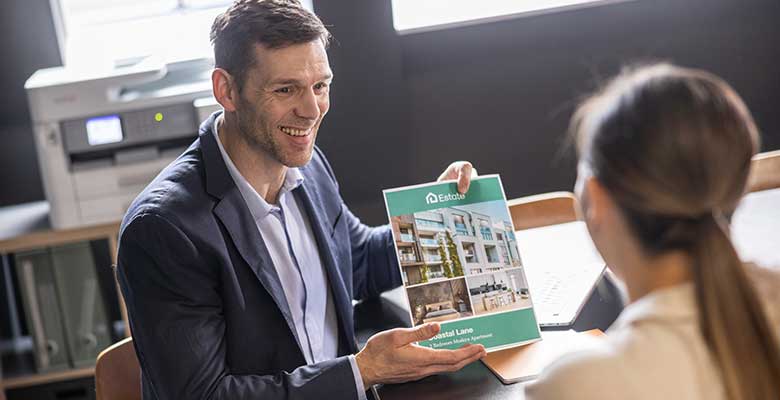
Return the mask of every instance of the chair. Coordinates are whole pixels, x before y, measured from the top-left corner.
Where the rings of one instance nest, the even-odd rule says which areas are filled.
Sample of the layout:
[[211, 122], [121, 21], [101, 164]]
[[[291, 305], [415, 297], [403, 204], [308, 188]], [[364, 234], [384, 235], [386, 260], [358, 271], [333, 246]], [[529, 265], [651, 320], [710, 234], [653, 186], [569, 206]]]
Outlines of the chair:
[[770, 152], [760, 153], [754, 156], [751, 162], [751, 168], [748, 180], [748, 191], [753, 192], [776, 188], [780, 188], [780, 150]]
[[98, 355], [95, 371], [96, 400], [141, 400], [141, 377], [140, 366], [133, 345], [133, 341], [130, 337], [122, 340], [107, 348]]
[[508, 201], [509, 210], [515, 230], [521, 230], [581, 220], [578, 203], [575, 196], [570, 192], [551, 192], [514, 199]]

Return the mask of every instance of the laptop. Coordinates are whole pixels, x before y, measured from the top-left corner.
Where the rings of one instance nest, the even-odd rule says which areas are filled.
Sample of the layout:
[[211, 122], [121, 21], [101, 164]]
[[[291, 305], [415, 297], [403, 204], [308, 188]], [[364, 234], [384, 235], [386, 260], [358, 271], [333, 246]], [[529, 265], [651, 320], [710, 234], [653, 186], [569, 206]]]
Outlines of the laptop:
[[576, 221], [567, 223], [516, 231], [516, 237], [539, 325], [543, 327], [559, 327], [572, 325], [606, 269], [605, 264], [592, 242], [584, 222]]

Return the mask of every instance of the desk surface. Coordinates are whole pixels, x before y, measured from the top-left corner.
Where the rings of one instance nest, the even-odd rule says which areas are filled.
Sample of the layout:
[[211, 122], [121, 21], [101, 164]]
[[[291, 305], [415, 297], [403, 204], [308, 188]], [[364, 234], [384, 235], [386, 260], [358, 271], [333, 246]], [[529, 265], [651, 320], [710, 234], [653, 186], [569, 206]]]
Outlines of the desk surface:
[[780, 189], [773, 189], [749, 194], [743, 198], [732, 219], [732, 240], [741, 259], [745, 261], [750, 261], [762, 266], [774, 268], [780, 268], [780, 252], [778, 248], [780, 233]]
[[[379, 390], [382, 400], [435, 399], [510, 399], [521, 400], [525, 397], [523, 383], [504, 385], [480, 362], [475, 362], [458, 372], [432, 376], [416, 382], [382, 386]], [[757, 262], [762, 265], [780, 267], [780, 252], [776, 250], [776, 238], [780, 236], [780, 188], [747, 195], [733, 217], [732, 234], [735, 246], [743, 260]], [[408, 325], [408, 316], [402, 290], [397, 289], [382, 295], [381, 300], [359, 304], [356, 308], [356, 314], [359, 343], [364, 343], [373, 331]], [[572, 329], [582, 331], [594, 328], [606, 330], [622, 309], [618, 291], [607, 274], [605, 275], [579, 315]], [[366, 314], [374, 319], [365, 318]]]

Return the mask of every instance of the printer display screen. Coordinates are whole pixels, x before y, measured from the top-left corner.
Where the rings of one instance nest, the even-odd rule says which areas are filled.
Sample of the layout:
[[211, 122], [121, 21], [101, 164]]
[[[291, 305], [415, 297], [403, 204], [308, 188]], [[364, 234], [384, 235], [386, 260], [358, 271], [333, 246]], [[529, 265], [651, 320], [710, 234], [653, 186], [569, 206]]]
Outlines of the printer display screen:
[[86, 121], [86, 127], [88, 143], [92, 146], [120, 142], [123, 138], [123, 134], [121, 121], [119, 115], [108, 115], [99, 117], [91, 118]]

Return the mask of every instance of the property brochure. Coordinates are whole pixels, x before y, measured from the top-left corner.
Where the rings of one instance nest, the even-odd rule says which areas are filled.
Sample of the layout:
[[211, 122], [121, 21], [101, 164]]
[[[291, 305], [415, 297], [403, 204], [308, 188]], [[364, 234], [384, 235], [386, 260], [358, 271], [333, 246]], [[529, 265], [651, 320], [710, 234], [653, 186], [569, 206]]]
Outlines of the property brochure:
[[498, 175], [488, 175], [473, 179], [467, 194], [459, 194], [455, 182], [425, 184], [384, 190], [385, 201], [399, 264], [414, 326], [430, 322], [440, 322], [441, 330], [436, 337], [418, 344], [437, 349], [454, 349], [469, 343], [485, 345], [487, 352], [517, 346], [539, 340], [540, 333], [503, 189]]

